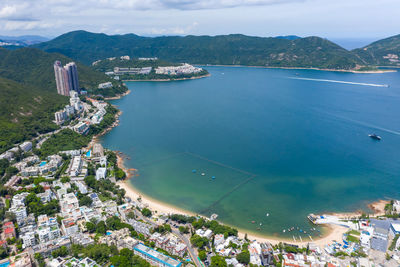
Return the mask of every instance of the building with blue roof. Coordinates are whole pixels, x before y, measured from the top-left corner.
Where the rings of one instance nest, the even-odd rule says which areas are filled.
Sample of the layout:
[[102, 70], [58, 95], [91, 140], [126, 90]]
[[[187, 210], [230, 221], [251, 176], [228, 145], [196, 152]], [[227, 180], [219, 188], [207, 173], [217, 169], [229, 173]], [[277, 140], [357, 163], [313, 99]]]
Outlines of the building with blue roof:
[[146, 246], [141, 243], [140, 243], [134, 247], [134, 253], [147, 261], [152, 265], [162, 267], [178, 267], [182, 265], [182, 263], [151, 248]]

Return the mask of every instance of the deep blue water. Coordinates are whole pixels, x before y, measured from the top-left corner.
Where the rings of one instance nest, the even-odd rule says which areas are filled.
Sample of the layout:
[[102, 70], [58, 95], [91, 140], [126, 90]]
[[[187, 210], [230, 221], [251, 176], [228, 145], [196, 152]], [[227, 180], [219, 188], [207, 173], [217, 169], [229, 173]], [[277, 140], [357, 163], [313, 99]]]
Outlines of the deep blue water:
[[[282, 234], [282, 229], [297, 226], [307, 230], [309, 226], [305, 215], [309, 213], [352, 211], [361, 208], [366, 209], [366, 204], [377, 199], [400, 197], [400, 115], [400, 73], [370, 74], [360, 74], [306, 70], [287, 70], [239, 67], [207, 67], [212, 77], [195, 80], [171, 82], [132, 82], [127, 85], [133, 92], [122, 99], [113, 102], [122, 110], [121, 123], [103, 138], [104, 145], [108, 148], [121, 151], [132, 158], [125, 163], [130, 167], [138, 169], [140, 175], [132, 179], [131, 183], [145, 194], [185, 209], [208, 215], [215, 213], [219, 214], [219, 220], [250, 231], [271, 235]], [[339, 83], [311, 80], [300, 80], [305, 78], [381, 85], [386, 84], [390, 87]], [[382, 141], [375, 141], [368, 137], [371, 132], [382, 136]]]

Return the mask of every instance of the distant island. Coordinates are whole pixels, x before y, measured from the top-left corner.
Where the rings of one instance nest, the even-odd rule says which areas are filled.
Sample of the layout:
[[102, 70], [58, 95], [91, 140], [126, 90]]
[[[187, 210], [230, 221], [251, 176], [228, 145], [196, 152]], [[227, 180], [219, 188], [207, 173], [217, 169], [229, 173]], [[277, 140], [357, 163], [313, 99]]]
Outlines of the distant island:
[[[145, 58], [132, 58], [127, 55], [123, 56], [106, 58], [108, 59], [94, 61], [91, 67], [98, 71], [103, 72], [115, 80], [130, 81], [168, 81], [201, 78], [209, 75], [208, 71], [202, 68], [196, 67], [186, 63], [179, 64], [177, 63], [172, 63], [158, 59], [157, 57]], [[111, 86], [111, 83], [106, 83], [98, 86], [105, 86], [103, 87]]]

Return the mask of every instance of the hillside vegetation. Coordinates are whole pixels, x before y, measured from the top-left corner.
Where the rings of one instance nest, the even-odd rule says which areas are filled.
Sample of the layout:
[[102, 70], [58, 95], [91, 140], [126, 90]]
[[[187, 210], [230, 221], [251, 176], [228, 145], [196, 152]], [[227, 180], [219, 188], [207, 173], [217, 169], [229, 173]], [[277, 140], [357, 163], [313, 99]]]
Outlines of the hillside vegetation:
[[[53, 65], [56, 60], [60, 60], [64, 64], [74, 60], [58, 53], [47, 53], [38, 49], [32, 48], [23, 48], [15, 50], [0, 49], [0, 77], [6, 78], [25, 84], [32, 85], [47, 91], [56, 92], [56, 86]], [[100, 82], [113, 81], [102, 73], [95, 71], [89, 67], [77, 62], [80, 87], [82, 87], [90, 93], [95, 94], [99, 93], [97, 87]], [[108, 91], [108, 96], [112, 96], [126, 91], [125, 87], [119, 87], [120, 83], [114, 80], [113, 82], [116, 86]]]
[[32, 86], [24, 85], [8, 79], [0, 78], [0, 153], [12, 147], [13, 144], [33, 137], [39, 134], [54, 130], [59, 127], [52, 122], [55, 112], [68, 102], [67, 97], [62, 96], [36, 88]]
[[139, 36], [132, 34], [110, 36], [105, 34], [100, 34], [83, 31], [74, 31], [60, 36], [50, 41], [41, 43], [34, 46], [49, 52], [59, 52], [89, 65], [96, 60], [110, 57], [128, 55], [132, 57], [158, 57], [168, 61], [177, 62], [187, 62], [193, 64], [249, 65], [258, 66], [285, 67], [310, 67], [334, 69], [352, 69], [363, 62], [355, 54], [327, 40], [318, 37], [296, 38], [271, 38], [253, 37], [237, 34], [233, 35], [209, 36], [168, 36], [151, 38]]
[[369, 45], [362, 48], [353, 50], [354, 53], [365, 63], [374, 65], [395, 66], [400, 66], [400, 35], [396, 35], [391, 37], [374, 42]]
[[[62, 55], [51, 53], [47, 53], [38, 49], [30, 48], [23, 48], [15, 50], [9, 50], [0, 48], [0, 153], [10, 148], [15, 144], [31, 138], [41, 133], [46, 133], [59, 127], [51, 121], [54, 120], [54, 112], [60, 109], [68, 103], [68, 97], [57, 95], [53, 66], [55, 60], [61, 60], [63, 64], [74, 60]], [[113, 96], [119, 93], [123, 93], [127, 90], [125, 86], [121, 86], [121, 82], [113, 81], [114, 86], [113, 88], [101, 91], [96, 86], [101, 82], [111, 81], [111, 79], [104, 74], [96, 71], [82, 64], [77, 63], [81, 88], [83, 87], [93, 94], [101, 93], [105, 96]]]

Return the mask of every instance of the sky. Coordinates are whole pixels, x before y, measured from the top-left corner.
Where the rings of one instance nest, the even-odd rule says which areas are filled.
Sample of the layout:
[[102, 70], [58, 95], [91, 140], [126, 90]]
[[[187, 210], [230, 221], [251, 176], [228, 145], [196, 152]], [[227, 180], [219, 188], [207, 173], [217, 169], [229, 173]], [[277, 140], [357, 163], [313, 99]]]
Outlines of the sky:
[[113, 34], [133, 33], [146, 36], [165, 35], [213, 35], [237, 33], [255, 36], [276, 36], [280, 35], [317, 36], [324, 37], [332, 40], [355, 39], [371, 40], [400, 34], [400, 17], [398, 13], [400, 9], [400, 0], [40, 0], [39, 0], [0, 0], [0, 35], [40, 35], [48, 37], [54, 37], [73, 30], [83, 30]]

